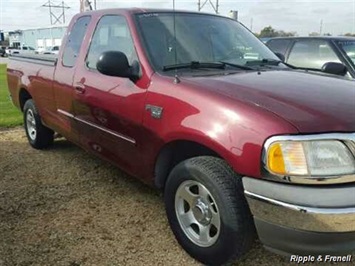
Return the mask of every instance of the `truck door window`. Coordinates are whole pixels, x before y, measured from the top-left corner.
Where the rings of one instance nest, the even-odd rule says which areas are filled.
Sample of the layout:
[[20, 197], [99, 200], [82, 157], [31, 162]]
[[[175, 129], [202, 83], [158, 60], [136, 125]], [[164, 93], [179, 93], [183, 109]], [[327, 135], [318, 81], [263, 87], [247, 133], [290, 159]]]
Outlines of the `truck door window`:
[[310, 68], [317, 69], [321, 69], [324, 64], [328, 62], [340, 62], [340, 61], [335, 53], [329, 45], [327, 41], [323, 40], [300, 40], [295, 43], [290, 54], [288, 59], [288, 63], [297, 67]]
[[64, 66], [71, 67], [75, 65], [77, 57], [78, 57], [82, 43], [89, 23], [92, 17], [88, 16], [83, 16], [78, 19], [73, 26], [69, 34], [69, 36], [65, 46], [64, 49], [62, 61]]
[[127, 57], [130, 64], [135, 60], [137, 60], [137, 57], [132, 38], [126, 20], [123, 16], [113, 15], [108, 15], [102, 17], [99, 22], [93, 36], [87, 56], [86, 63], [87, 67], [91, 69], [96, 69], [96, 64], [100, 55], [104, 52], [109, 51], [119, 51], [124, 53]]

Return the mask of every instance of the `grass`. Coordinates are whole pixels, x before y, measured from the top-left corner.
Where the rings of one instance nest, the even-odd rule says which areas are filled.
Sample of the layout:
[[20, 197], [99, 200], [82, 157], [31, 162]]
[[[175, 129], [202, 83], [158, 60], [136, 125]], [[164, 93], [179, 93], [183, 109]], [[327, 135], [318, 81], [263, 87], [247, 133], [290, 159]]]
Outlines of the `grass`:
[[9, 97], [9, 93], [7, 84], [6, 71], [6, 65], [1, 63], [0, 68], [0, 128], [7, 128], [17, 126], [22, 124], [23, 122], [22, 113], [13, 105], [11, 100]]

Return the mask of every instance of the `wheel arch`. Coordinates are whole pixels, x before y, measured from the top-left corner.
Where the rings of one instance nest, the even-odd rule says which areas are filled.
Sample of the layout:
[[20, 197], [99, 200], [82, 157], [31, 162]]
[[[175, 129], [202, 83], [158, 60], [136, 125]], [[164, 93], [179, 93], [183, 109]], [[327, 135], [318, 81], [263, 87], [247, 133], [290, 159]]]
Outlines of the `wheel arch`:
[[224, 159], [219, 153], [207, 146], [198, 142], [190, 140], [178, 139], [180, 140], [174, 140], [165, 144], [160, 150], [156, 159], [154, 171], [154, 185], [159, 189], [164, 189], [165, 183], [169, 174], [174, 167], [181, 162], [187, 159], [200, 156], [211, 156]]
[[25, 104], [27, 100], [32, 99], [32, 96], [26, 88], [22, 87], [23, 88], [20, 88], [18, 96], [19, 98], [19, 106], [21, 111], [23, 112], [23, 109]]

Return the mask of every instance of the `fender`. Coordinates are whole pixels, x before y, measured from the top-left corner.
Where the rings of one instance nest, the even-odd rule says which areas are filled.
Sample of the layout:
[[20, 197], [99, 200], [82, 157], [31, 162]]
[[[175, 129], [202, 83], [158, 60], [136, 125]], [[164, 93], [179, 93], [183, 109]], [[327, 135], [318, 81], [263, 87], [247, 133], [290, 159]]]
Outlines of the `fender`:
[[288, 122], [274, 114], [260, 107], [234, 99], [229, 98], [212, 91], [202, 89], [183, 81], [179, 84], [173, 84], [171, 79], [160, 76], [156, 83], [154, 78], [149, 90], [146, 103], [163, 108], [161, 119], [153, 118], [148, 109], [144, 114], [144, 124], [156, 138], [156, 145], [152, 144], [151, 147], [159, 147], [152, 155], [156, 162], [159, 155], [169, 143], [184, 141], [195, 143], [208, 149], [226, 160], [238, 174], [257, 177], [261, 177], [261, 164], [262, 148], [266, 139], [273, 135], [282, 134], [294, 134], [298, 133], [297, 129]]

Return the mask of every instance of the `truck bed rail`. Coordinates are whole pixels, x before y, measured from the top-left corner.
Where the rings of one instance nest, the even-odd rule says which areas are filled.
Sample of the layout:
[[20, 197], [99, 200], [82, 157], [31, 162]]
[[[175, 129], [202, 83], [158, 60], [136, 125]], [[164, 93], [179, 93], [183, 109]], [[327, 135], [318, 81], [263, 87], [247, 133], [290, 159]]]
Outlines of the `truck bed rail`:
[[38, 55], [36, 54], [32, 55], [14, 54], [15, 55], [10, 55], [9, 58], [11, 60], [15, 60], [22, 61], [39, 64], [47, 65], [51, 66], [55, 66], [57, 62], [57, 55], [48, 54], [42, 55]]

